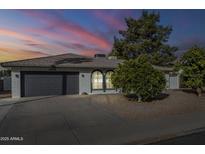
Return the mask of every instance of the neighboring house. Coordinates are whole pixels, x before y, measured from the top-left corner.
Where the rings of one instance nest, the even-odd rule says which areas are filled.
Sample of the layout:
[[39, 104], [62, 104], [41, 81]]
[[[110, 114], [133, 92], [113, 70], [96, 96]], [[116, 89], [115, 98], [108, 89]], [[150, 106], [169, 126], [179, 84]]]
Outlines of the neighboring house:
[[0, 91], [10, 91], [11, 89], [11, 77], [9, 76], [8, 69], [4, 68], [0, 66]]
[[3, 83], [3, 91], [11, 91], [11, 77], [9, 76], [4, 76], [6, 77], [2, 77]]
[[[87, 57], [69, 53], [71, 54], [66, 54], [25, 60], [2, 63], [2, 67], [10, 68], [12, 72], [12, 97], [36, 96], [45, 95], [82, 94], [94, 94], [115, 93], [120, 92], [113, 88], [111, 81], [111, 75], [113, 71], [118, 65], [123, 60], [112, 59], [106, 58], [105, 55], [99, 54], [95, 55], [95, 57]], [[174, 89], [179, 89], [179, 78], [178, 74], [170, 73], [174, 71], [170, 68], [168, 68], [153, 66], [166, 72], [167, 84], [167, 88]]]

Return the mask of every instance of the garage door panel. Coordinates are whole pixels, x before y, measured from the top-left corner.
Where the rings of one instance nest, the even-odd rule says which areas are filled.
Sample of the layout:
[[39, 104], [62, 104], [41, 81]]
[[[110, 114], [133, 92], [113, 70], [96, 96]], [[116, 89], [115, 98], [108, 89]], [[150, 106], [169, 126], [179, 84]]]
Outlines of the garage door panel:
[[26, 74], [25, 77], [25, 87], [24, 92], [25, 90], [25, 96], [37, 96], [54, 95], [61, 95], [62, 93], [63, 76], [61, 75], [52, 75], [32, 74]]
[[67, 81], [66, 82], [66, 94], [79, 94], [79, 74], [77, 73], [73, 73], [75, 74], [70, 74], [66, 76]]

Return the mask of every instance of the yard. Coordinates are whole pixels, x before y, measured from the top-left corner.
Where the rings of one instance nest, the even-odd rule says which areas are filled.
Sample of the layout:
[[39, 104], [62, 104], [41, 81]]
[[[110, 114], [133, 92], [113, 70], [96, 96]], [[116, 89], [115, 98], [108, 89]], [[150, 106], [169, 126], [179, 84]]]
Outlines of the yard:
[[143, 120], [149, 118], [154, 119], [152, 118], [157, 118], [164, 117], [172, 115], [183, 114], [194, 112], [205, 111], [205, 95], [204, 93], [202, 97], [195, 96], [197, 95], [188, 91], [186, 92], [181, 91], [167, 90], [165, 95], [164, 98], [159, 99], [151, 102], [138, 103], [137, 101], [128, 100], [128, 99], [121, 95], [101, 95], [90, 97], [92, 98], [92, 102], [94, 102], [112, 111], [121, 117], [128, 119], [139, 120]]

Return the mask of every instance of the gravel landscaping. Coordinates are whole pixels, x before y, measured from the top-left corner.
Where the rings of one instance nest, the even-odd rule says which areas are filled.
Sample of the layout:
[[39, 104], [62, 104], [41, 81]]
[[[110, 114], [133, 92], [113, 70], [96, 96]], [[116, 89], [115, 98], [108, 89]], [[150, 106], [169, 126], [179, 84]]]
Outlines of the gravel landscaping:
[[125, 97], [119, 94], [117, 95], [95, 95], [91, 96], [91, 98], [92, 102], [101, 105], [105, 108], [112, 111], [119, 116], [123, 118], [135, 120], [143, 120], [147, 118], [157, 118], [180, 114], [184, 114], [188, 113], [195, 112], [205, 111], [205, 94], [201, 97], [196, 96], [195, 94], [181, 91], [173, 91], [169, 90], [167, 91], [166, 92], [167, 96], [163, 99], [155, 100], [151, 102], [147, 102], [139, 103], [135, 101], [130, 101]]

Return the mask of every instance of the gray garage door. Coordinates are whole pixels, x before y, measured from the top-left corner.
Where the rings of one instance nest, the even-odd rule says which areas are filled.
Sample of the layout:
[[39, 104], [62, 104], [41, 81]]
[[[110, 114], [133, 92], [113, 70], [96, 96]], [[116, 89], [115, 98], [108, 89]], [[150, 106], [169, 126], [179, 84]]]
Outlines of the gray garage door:
[[55, 95], [61, 95], [63, 91], [63, 77], [62, 75], [40, 74], [25, 74], [24, 79], [25, 80], [24, 85], [24, 95], [27, 96], [38, 96]]
[[77, 73], [73, 73], [68, 75], [67, 74], [66, 89], [66, 94], [79, 94], [79, 74]]

